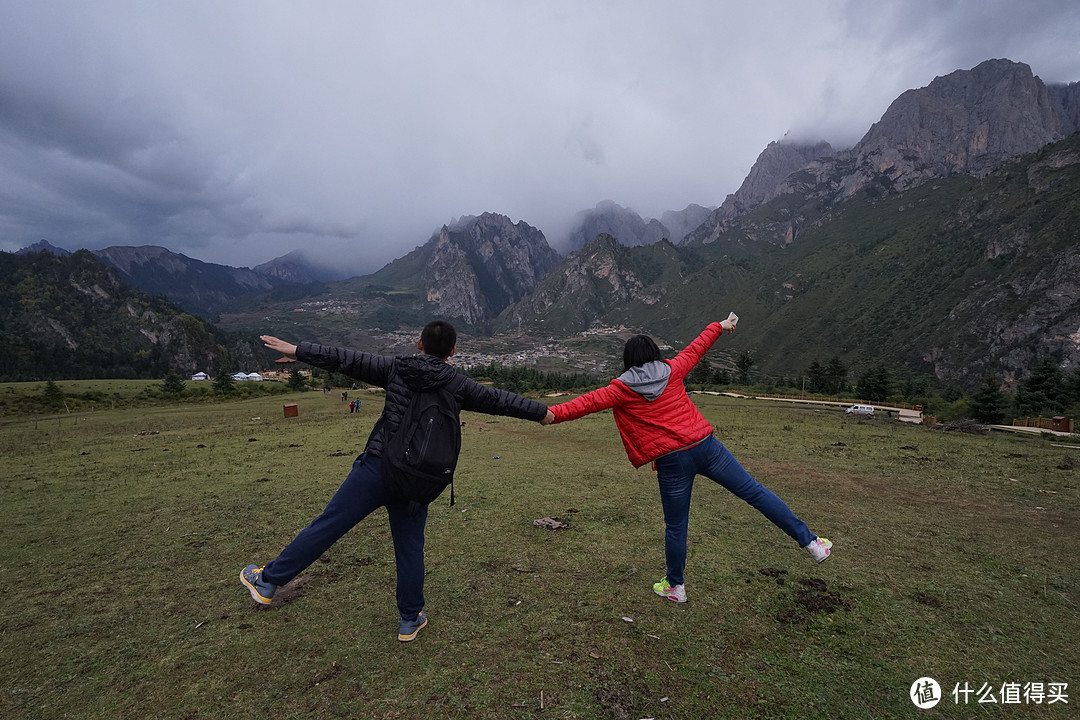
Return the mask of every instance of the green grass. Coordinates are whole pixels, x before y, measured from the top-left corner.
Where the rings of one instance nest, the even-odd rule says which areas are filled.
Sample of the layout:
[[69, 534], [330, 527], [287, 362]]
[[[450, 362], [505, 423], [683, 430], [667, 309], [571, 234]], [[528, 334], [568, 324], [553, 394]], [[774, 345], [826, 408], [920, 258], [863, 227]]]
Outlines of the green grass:
[[112, 410], [159, 406], [164, 402], [187, 403], [224, 402], [246, 399], [263, 395], [279, 395], [289, 391], [284, 382], [273, 380], [258, 382], [234, 382], [230, 396], [224, 397], [215, 392], [211, 381], [183, 381], [185, 387], [179, 397], [166, 400], [162, 390], [163, 380], [133, 380], [100, 379], [96, 380], [63, 380], [54, 382], [64, 397], [61, 402], [51, 406], [45, 398], [46, 381], [0, 383], [0, 423], [31, 419], [37, 422], [60, 415], [74, 422], [74, 416], [106, 409]]
[[[686, 606], [654, 597], [650, 585], [663, 574], [662, 521], [653, 472], [628, 465], [609, 412], [550, 428], [515, 420], [467, 414], [454, 508], [442, 497], [431, 508], [427, 534], [427, 627], [413, 644], [398, 644], [392, 545], [384, 511], [367, 518], [294, 582], [270, 610], [256, 607], [236, 578], [244, 563], [269, 561], [325, 504], [347, 472], [381, 408], [381, 396], [365, 397], [361, 415], [350, 414], [338, 396], [312, 392], [210, 405], [106, 410], [72, 419], [11, 423], [0, 428], [0, 497], [7, 521], [0, 527], [4, 611], [0, 619], [0, 716], [7, 718], [434, 718], [716, 718], [1069, 717], [1077, 701], [1078, 533], [1076, 451], [1036, 437], [958, 435], [885, 421], [855, 421], [836, 413], [701, 396], [697, 401], [737, 457], [812, 527], [836, 542], [834, 558], [817, 567], [779, 531], [736, 498], [700, 478], [691, 513]], [[958, 707], [948, 692], [961, 683], [1069, 682], [1070, 704]], [[912, 681], [927, 674], [942, 683], [947, 698], [934, 710], [918, 711], [906, 697]], [[536, 529], [532, 521], [550, 515], [570, 522], [566, 531]], [[283, 418], [282, 402], [299, 402], [299, 418]]]

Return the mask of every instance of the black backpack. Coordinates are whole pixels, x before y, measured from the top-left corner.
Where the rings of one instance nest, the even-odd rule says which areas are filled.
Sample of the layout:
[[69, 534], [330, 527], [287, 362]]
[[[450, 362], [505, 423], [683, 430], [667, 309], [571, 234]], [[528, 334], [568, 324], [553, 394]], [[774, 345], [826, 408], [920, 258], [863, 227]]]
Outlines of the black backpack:
[[434, 500], [450, 485], [451, 489], [451, 506], [454, 502], [452, 482], [461, 445], [461, 436], [459, 415], [460, 405], [452, 390], [465, 381], [460, 375], [435, 390], [414, 392], [408, 403], [398, 428], [385, 443], [382, 452], [382, 473], [384, 484], [390, 494], [409, 502], [410, 514]]

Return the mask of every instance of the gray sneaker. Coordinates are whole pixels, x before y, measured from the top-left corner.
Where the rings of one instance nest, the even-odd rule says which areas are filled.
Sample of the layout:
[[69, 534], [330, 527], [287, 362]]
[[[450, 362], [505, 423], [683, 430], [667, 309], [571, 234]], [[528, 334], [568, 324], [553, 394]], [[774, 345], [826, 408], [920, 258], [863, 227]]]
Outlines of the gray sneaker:
[[257, 567], [253, 564], [249, 564], [242, 571], [240, 575], [241, 582], [246, 586], [255, 602], [266, 605], [270, 604], [278, 586], [263, 581], [262, 574], [263, 567]]
[[419, 630], [426, 626], [427, 622], [427, 617], [421, 610], [416, 619], [410, 620], [402, 620], [399, 627], [399, 632], [398, 639], [402, 642], [409, 642], [416, 638]]

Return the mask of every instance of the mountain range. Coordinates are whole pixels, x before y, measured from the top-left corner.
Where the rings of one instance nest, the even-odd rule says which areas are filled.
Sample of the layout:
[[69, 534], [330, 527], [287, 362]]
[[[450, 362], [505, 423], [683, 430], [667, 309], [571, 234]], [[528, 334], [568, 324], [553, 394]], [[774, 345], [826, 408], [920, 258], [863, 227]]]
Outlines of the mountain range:
[[838, 356], [853, 367], [883, 360], [935, 375], [940, 381], [972, 386], [986, 369], [1012, 383], [1047, 354], [1068, 368], [1080, 363], [1080, 128], [1080, 83], [1048, 87], [1022, 63], [994, 59], [901, 94], [854, 147], [838, 151], [826, 143], [774, 142], [764, 149], [741, 186], [714, 208], [694, 206], [650, 220], [609, 201], [579, 214], [561, 258], [538, 229], [495, 213], [455, 220], [410, 253], [368, 276], [333, 282], [308, 270], [300, 256], [251, 269], [209, 265], [157, 248], [108, 248], [94, 253], [129, 283], [220, 321], [224, 327], [251, 332], [286, 328], [306, 339], [347, 342], [362, 330], [416, 327], [429, 317], [444, 316], [477, 334], [530, 331], [536, 337], [572, 334], [600, 326], [624, 326], [649, 332], [677, 347], [689, 341], [706, 322], [738, 311], [743, 323], [725, 348], [753, 353], [756, 370], [768, 375], [798, 375], [812, 360]]

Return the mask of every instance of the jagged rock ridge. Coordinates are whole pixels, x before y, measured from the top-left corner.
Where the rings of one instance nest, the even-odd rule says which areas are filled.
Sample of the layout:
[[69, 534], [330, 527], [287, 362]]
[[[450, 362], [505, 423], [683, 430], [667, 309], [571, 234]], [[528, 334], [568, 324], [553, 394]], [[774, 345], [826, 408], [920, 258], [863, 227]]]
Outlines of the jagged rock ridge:
[[485, 213], [477, 217], [467, 216], [443, 227], [424, 245], [371, 276], [369, 284], [390, 287], [410, 287], [419, 293], [429, 313], [460, 320], [470, 326], [480, 327], [497, 316], [507, 305], [519, 301], [535, 288], [540, 280], [559, 264], [560, 257], [548, 244], [542, 232], [522, 221], [515, 223], [504, 215]]
[[[763, 152], [741, 188], [684, 241], [690, 245], [714, 243], [730, 226], [730, 221], [775, 198], [791, 193], [804, 193], [831, 205], [840, 203], [862, 191], [901, 192], [929, 180], [963, 174], [982, 177], [1014, 157], [1031, 152], [1080, 130], [1080, 83], [1047, 87], [1026, 64], [1003, 60], [989, 60], [970, 70], [960, 70], [935, 79], [928, 86], [903, 92], [853, 148], [834, 154], [826, 143], [810, 146], [774, 142]], [[798, 217], [763, 242], [774, 244], [790, 242], [797, 233]]]
[[199, 261], [157, 246], [113, 246], [91, 252], [102, 261], [116, 269], [124, 281], [148, 293], [165, 295], [182, 307], [202, 317], [213, 319], [222, 311], [230, 309], [237, 300], [270, 290], [282, 282], [278, 279], [244, 267], [238, 268]]

